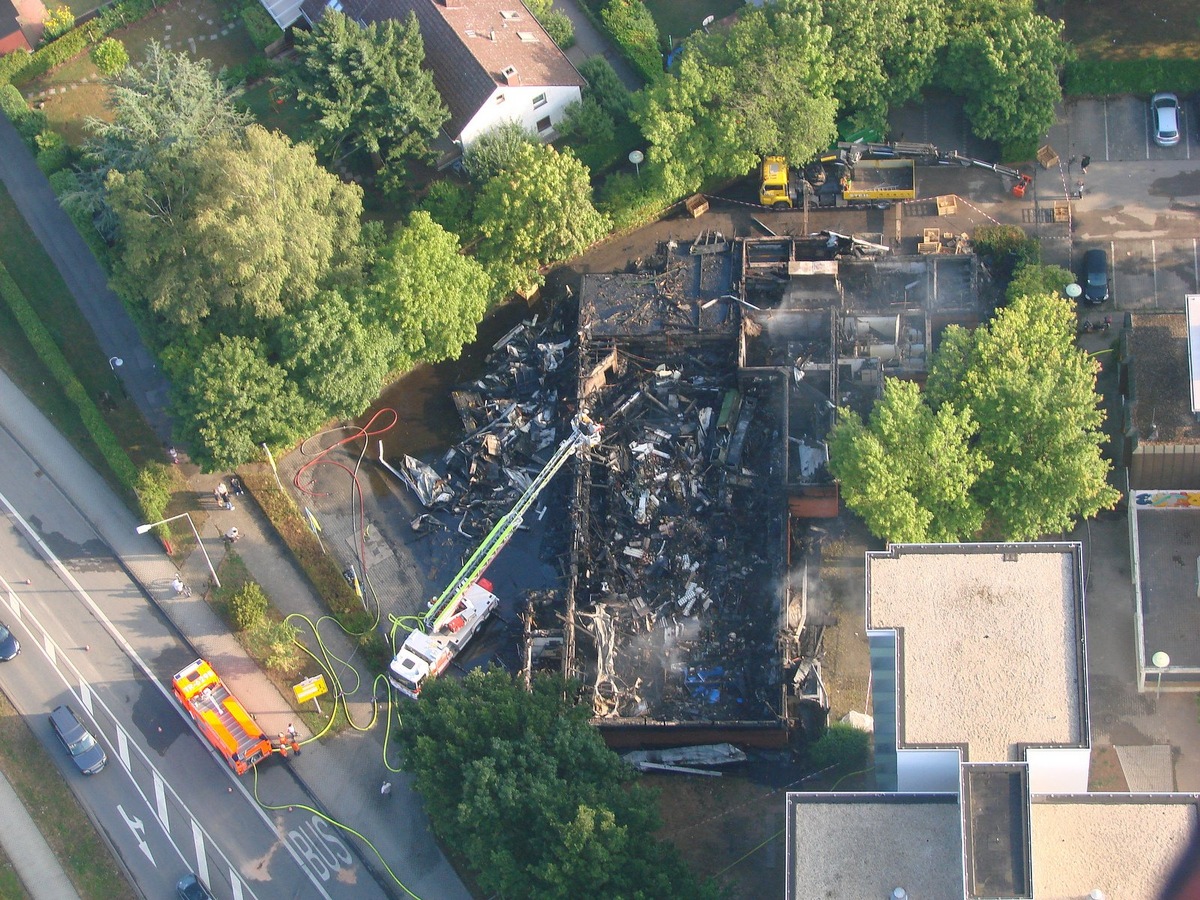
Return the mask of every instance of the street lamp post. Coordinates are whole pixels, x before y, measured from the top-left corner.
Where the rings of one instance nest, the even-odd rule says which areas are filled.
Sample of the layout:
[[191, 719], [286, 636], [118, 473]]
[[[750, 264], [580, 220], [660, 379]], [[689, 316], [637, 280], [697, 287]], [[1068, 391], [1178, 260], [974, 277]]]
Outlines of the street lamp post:
[[109, 362], [110, 368], [115, 372], [118, 367], [122, 366], [124, 361], [121, 357], [117, 356], [109, 357]]
[[1152, 665], [1156, 667], [1157, 671], [1156, 698], [1156, 708], [1161, 691], [1161, 685], [1163, 670], [1170, 665], [1170, 657], [1165, 651], [1157, 651], [1152, 655], [1151, 660]]
[[189, 513], [186, 512], [157, 522], [137, 526], [136, 530], [137, 534], [145, 534], [156, 526], [183, 518], [187, 519], [191, 527], [206, 561], [215, 587], [220, 588], [221, 584], [205, 547]]

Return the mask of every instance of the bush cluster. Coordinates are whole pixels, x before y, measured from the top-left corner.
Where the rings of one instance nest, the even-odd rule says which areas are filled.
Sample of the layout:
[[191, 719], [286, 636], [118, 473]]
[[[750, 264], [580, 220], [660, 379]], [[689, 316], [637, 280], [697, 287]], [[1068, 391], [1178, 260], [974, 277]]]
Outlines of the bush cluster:
[[241, 19], [245, 26], [251, 40], [258, 49], [263, 50], [283, 36], [283, 32], [262, 6], [257, 3], [252, 3], [243, 8], [241, 12]]
[[659, 45], [660, 39], [657, 26], [649, 10], [641, 0], [609, 0], [601, 12], [601, 20], [604, 27], [632, 64], [647, 81], [654, 81], [663, 73], [663, 61]]
[[251, 581], [242, 586], [229, 600], [229, 611], [231, 620], [235, 628], [239, 631], [248, 631], [259, 625], [265, 618], [269, 604], [267, 597], [260, 586], [255, 582]]
[[47, 128], [36, 135], [34, 141], [37, 151], [36, 157], [37, 165], [45, 175], [49, 176], [68, 167], [74, 160], [74, 151], [61, 134]]
[[2, 84], [0, 88], [0, 109], [13, 124], [24, 141], [33, 150], [37, 150], [36, 139], [46, 129], [47, 123], [45, 115], [38, 111], [30, 109], [25, 99], [18, 89], [9, 84]]
[[103, 74], [110, 77], [117, 75], [129, 65], [129, 56], [122, 42], [114, 38], [107, 38], [93, 48], [91, 55], [92, 61]]
[[62, 6], [49, 11], [43, 21], [43, 42], [48, 43], [60, 37], [75, 27], [75, 17], [69, 7]]
[[566, 14], [558, 10], [552, 10], [542, 16], [538, 16], [540, 23], [554, 42], [561, 50], [566, 51], [575, 45], [575, 37], [573, 23]]
[[829, 724], [824, 734], [808, 748], [808, 760], [813, 769], [818, 771], [835, 765], [844, 771], [853, 772], [863, 769], [867, 763], [871, 747], [871, 734], [845, 723], [834, 722]]

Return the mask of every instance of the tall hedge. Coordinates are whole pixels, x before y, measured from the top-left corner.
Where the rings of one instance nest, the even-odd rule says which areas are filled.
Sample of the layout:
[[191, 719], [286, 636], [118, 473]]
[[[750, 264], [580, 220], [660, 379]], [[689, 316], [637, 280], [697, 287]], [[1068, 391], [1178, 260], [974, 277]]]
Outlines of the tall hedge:
[[38, 356], [51, 372], [67, 396], [76, 407], [84, 424], [107, 463], [118, 479], [132, 493], [136, 491], [139, 475], [138, 470], [102, 416], [100, 411], [74, 373], [62, 352], [20, 288], [4, 266], [0, 263], [0, 293]]
[[603, 24], [631, 62], [647, 81], [654, 81], [663, 73], [663, 63], [657, 26], [649, 10], [641, 0], [610, 0], [602, 10], [601, 17]]

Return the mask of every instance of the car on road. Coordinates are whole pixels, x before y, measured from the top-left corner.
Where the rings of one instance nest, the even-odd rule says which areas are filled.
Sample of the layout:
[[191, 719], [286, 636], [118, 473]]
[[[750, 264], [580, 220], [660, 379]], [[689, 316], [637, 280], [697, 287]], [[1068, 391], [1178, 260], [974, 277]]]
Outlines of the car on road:
[[20, 645], [17, 639], [3, 623], [0, 623], [0, 661], [9, 661], [16, 657], [20, 652]]
[[107, 763], [107, 756], [103, 748], [83, 724], [70, 706], [61, 704], [53, 710], [50, 716], [51, 725], [57, 736], [69, 753], [83, 775], [93, 775], [102, 770]]
[[1178, 144], [1180, 140], [1180, 107], [1178, 98], [1174, 93], [1162, 92], [1152, 95], [1151, 106], [1153, 120], [1154, 140], [1159, 146], [1168, 147]]
[[213, 900], [212, 895], [193, 873], [188, 873], [177, 881], [177, 893], [179, 900]]
[[1082, 275], [1083, 287], [1083, 298], [1087, 304], [1098, 305], [1109, 299], [1109, 284], [1107, 255], [1105, 251], [1100, 249], [1091, 249], [1084, 254]]

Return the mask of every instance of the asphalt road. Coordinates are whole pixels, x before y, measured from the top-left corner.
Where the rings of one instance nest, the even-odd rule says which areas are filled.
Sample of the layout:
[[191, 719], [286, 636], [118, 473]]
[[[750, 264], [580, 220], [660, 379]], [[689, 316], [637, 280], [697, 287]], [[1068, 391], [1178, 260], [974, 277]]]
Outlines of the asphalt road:
[[[334, 828], [301, 806], [316, 806], [281, 759], [264, 762], [256, 773], [239, 780], [196, 735], [166, 688], [172, 674], [196, 656], [146, 598], [77, 510], [7, 432], [0, 430], [0, 583], [3, 614], [22, 640], [24, 651], [15, 664], [0, 669], [0, 683], [31, 722], [145, 896], [167, 896], [183, 871], [197, 871], [218, 897], [385, 897]], [[94, 715], [94, 732], [109, 749], [110, 766], [87, 780], [76, 772], [46, 724], [46, 713], [62, 701]], [[254, 800], [255, 791], [266, 805], [281, 808], [267, 811]]]

